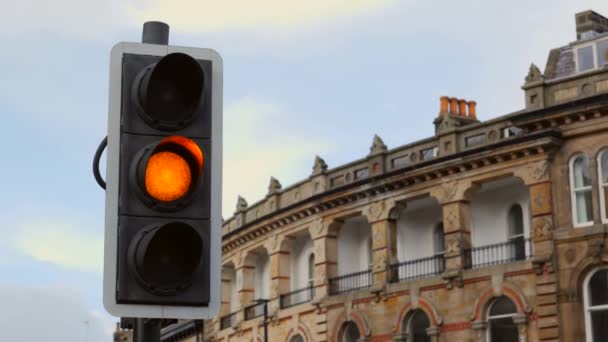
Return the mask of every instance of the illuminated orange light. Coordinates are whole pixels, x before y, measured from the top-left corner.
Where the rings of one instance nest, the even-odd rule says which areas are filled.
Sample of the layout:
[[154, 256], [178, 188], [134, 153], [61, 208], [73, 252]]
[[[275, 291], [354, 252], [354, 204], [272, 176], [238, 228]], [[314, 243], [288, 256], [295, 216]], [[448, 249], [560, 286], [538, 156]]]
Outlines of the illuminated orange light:
[[185, 159], [181, 156], [173, 152], [163, 151], [155, 154], [151, 156], [146, 167], [145, 178], [145, 186], [149, 195], [160, 201], [169, 202], [177, 200], [182, 197], [188, 192], [192, 180], [190, 167]]
[[160, 142], [159, 146], [166, 144], [176, 144], [181, 146], [190, 152], [191, 155], [195, 160], [198, 167], [199, 176], [202, 172], [204, 160], [203, 153], [195, 142], [189, 139], [182, 136], [171, 136], [164, 139]]

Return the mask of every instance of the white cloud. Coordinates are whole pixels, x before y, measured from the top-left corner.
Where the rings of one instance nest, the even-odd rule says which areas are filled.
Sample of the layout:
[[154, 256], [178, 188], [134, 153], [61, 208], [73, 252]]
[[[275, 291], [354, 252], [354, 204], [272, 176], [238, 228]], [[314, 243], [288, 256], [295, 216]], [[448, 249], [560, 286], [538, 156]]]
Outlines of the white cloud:
[[224, 149], [223, 214], [225, 218], [231, 216], [235, 209], [236, 199], [239, 194], [245, 197], [250, 204], [262, 199], [267, 192], [270, 176], [277, 178], [286, 186], [308, 175], [314, 159], [314, 154], [325, 153], [333, 149], [333, 145], [325, 140], [312, 138], [314, 128], [299, 127], [289, 118], [294, 118], [296, 114], [285, 109], [273, 101], [249, 97], [244, 97], [227, 106], [224, 115]]
[[72, 288], [64, 287], [21, 287], [6, 285], [0, 285], [0, 318], [0, 341], [20, 341], [29, 342], [40, 341], [87, 342], [106, 342], [112, 340], [112, 332], [114, 328], [114, 319], [107, 315], [87, 308], [82, 293]]
[[3, 9], [0, 13], [0, 20], [3, 24], [3, 34], [19, 32], [38, 32], [53, 31], [86, 38], [102, 38], [108, 34], [127, 28], [138, 28], [147, 20], [159, 20], [169, 22], [174, 29], [190, 31], [214, 31], [257, 28], [261, 27], [282, 29], [307, 24], [319, 19], [362, 14], [375, 9], [383, 7], [395, 0], [309, 0], [305, 1], [265, 0], [252, 1], [248, 0], [141, 0], [122, 1], [114, 0], [99, 1], [87, 0], [57, 0], [53, 1], [23, 0], [3, 4]]
[[20, 223], [12, 244], [21, 252], [37, 260], [77, 270], [101, 273], [103, 262], [103, 234], [95, 235], [84, 229], [76, 223], [64, 220], [39, 219]]
[[283, 28], [297, 26], [324, 18], [362, 14], [375, 9], [383, 7], [394, 0], [259, 0], [255, 1], [245, 0], [158, 0], [146, 8], [134, 9], [130, 12], [141, 22], [149, 20], [165, 20], [178, 29], [192, 31], [210, 31], [240, 29], [244, 29], [260, 27]]

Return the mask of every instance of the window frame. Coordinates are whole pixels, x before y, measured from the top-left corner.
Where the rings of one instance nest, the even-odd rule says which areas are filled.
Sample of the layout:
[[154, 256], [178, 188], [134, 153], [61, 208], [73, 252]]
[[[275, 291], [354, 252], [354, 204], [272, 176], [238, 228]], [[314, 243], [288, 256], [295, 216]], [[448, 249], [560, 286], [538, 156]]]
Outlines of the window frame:
[[591, 311], [601, 311], [605, 310], [608, 311], [608, 304], [600, 305], [596, 306], [592, 309], [589, 309], [589, 284], [592, 277], [598, 272], [604, 270], [608, 270], [608, 266], [601, 267], [597, 267], [592, 271], [588, 273], [583, 282], [583, 302], [585, 325], [585, 342], [594, 342], [593, 337], [591, 325]]
[[[510, 205], [508, 210], [507, 213], [507, 240], [510, 241], [514, 240], [518, 238], [522, 238], [525, 239], [526, 237], [526, 231], [524, 221], [524, 213], [523, 208], [520, 203], [515, 202], [511, 205]], [[521, 234], [512, 234], [512, 228], [510, 224], [511, 220], [511, 211], [512, 211], [514, 207], [519, 207], [519, 209], [521, 213], [521, 230], [522, 230]]]
[[[577, 153], [570, 158], [569, 165], [569, 179], [570, 193], [572, 221], [574, 228], [580, 228], [592, 226], [594, 223], [593, 216], [592, 214], [591, 221], [584, 222], [582, 223], [578, 223], [578, 213], [576, 205], [576, 195], [577, 191], [592, 191], [593, 187], [593, 180], [591, 179], [591, 185], [580, 188], [575, 188], [574, 175], [574, 162], [580, 157], [586, 158], [589, 167], [589, 159], [586, 154], [582, 153]], [[591, 203], [591, 211], [593, 214], [593, 203]], [[591, 177], [591, 172], [589, 169], [589, 176]]]
[[[310, 253], [308, 256], [307, 264], [308, 268], [308, 284], [309, 286], [313, 286], [315, 278], [314, 270], [315, 266], [315, 255], [314, 253]], [[312, 260], [312, 265], [311, 263]], [[312, 269], [312, 273], [311, 271]]]
[[[487, 324], [486, 335], [486, 341], [488, 342], [492, 342], [491, 337], [492, 328], [491, 323], [490, 321], [495, 319], [512, 318], [516, 316], [518, 314], [517, 307], [511, 298], [504, 296], [507, 298], [512, 302], [516, 308], [515, 312], [514, 312], [510, 314], [505, 314], [493, 316], [490, 315], [491, 310], [493, 305], [497, 302], [500, 297], [498, 297], [494, 298], [492, 302], [488, 307], [486, 313], [486, 320]], [[516, 326], [514, 322], [515, 327], [517, 328], [517, 324]]]
[[[442, 220], [434, 225], [433, 234], [433, 255], [436, 256], [444, 256], [446, 251], [445, 240], [445, 228]], [[443, 250], [439, 251], [438, 249], [437, 242], [437, 237], [438, 233], [437, 233], [440, 227], [442, 232], [441, 234], [443, 239], [444, 239], [442, 244], [443, 246]]]
[[[573, 50], [574, 54], [575, 68], [577, 74], [581, 73], [585, 73], [597, 70], [605, 67], [603, 66], [599, 66], [598, 63], [599, 56], [598, 53], [598, 47], [597, 47], [600, 42], [608, 41], [608, 38], [602, 38], [604, 39], [599, 39], [588, 42], [575, 46]], [[593, 61], [593, 67], [590, 69], [584, 71], [580, 71], [579, 68], [580, 65], [578, 53], [579, 49], [585, 48], [590, 46], [592, 47]]]
[[608, 223], [608, 214], [606, 211], [606, 203], [608, 200], [606, 193], [603, 188], [608, 188], [608, 182], [603, 183], [603, 181], [602, 158], [604, 154], [608, 154], [608, 148], [604, 148], [600, 150], [597, 156], [598, 183], [600, 206], [601, 220], [602, 223]]

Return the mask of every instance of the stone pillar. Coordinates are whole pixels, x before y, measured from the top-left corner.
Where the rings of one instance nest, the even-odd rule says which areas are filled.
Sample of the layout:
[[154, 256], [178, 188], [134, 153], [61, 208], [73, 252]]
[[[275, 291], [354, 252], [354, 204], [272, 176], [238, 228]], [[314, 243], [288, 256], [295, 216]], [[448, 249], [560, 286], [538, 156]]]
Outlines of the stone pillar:
[[226, 267], [222, 267], [221, 276], [221, 299], [220, 316], [224, 316], [230, 313], [232, 286], [236, 286], [235, 281], [237, 280], [233, 278], [233, 273], [231, 268]]
[[436, 326], [432, 326], [426, 329], [426, 331], [427, 335], [431, 338], [431, 342], [439, 342], [440, 328]]
[[270, 261], [270, 278], [271, 276], [269, 298], [271, 301], [269, 304], [269, 312], [272, 313], [279, 309], [280, 303], [279, 299], [281, 294], [288, 292], [290, 289], [290, 262], [291, 238], [287, 237], [280, 238], [274, 235], [269, 241], [267, 248], [270, 252], [269, 263]]
[[527, 324], [528, 320], [526, 315], [524, 314], [517, 314], [517, 315], [513, 317], [513, 320], [516, 326], [517, 326], [519, 338], [519, 342], [526, 342], [528, 341], [527, 330]]
[[319, 219], [313, 222], [310, 229], [310, 234], [313, 240], [315, 260], [315, 280], [313, 285], [315, 289], [315, 302], [328, 295], [328, 279], [337, 275], [337, 231], [333, 226], [342, 224], [339, 222], [329, 222], [323, 219]]
[[249, 257], [242, 252], [237, 261], [236, 267], [236, 283], [239, 302], [236, 308], [240, 310], [253, 301], [255, 292], [255, 271], [254, 258]]
[[442, 205], [443, 213], [443, 219], [446, 251], [445, 252], [445, 270], [444, 277], [451, 286], [454, 281], [460, 286], [462, 269], [469, 266], [471, 262], [470, 256], [466, 252], [471, 246], [471, 235], [470, 231], [471, 223], [471, 218], [470, 205], [469, 201], [463, 199], [447, 203]]
[[390, 213], [395, 204], [391, 201], [382, 200], [371, 204], [368, 208], [367, 217], [368, 221], [371, 225], [372, 243], [372, 257], [373, 263], [372, 267], [373, 283], [373, 289], [380, 290], [390, 281], [389, 265], [396, 260], [396, 223], [394, 219], [390, 217]]
[[487, 322], [483, 321], [473, 321], [471, 325], [472, 337], [471, 341], [478, 342], [485, 342], [486, 340], [486, 336]]
[[537, 271], [536, 284], [536, 306], [535, 310], [538, 314], [537, 326], [540, 341], [553, 341], [559, 339], [559, 328], [558, 324], [557, 295], [558, 290], [557, 277], [554, 267], [553, 259], [554, 257], [552, 200], [550, 172], [550, 160], [546, 159], [529, 164], [525, 174], [521, 176], [529, 188], [531, 205], [532, 227], [531, 227], [533, 262]]

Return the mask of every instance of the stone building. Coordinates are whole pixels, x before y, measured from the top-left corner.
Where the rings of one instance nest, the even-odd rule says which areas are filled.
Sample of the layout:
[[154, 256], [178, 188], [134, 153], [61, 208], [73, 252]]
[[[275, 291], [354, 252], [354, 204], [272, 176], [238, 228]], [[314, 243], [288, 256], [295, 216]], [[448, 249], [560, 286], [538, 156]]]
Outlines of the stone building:
[[285, 188], [272, 177], [265, 198], [251, 205], [239, 197], [236, 213], [223, 226], [222, 306], [218, 318], [205, 323], [205, 341], [263, 341], [263, 303], [256, 304], [255, 299], [267, 299], [269, 341], [424, 341], [435, 342], [460, 341], [608, 341], [608, 252], [605, 248], [608, 222], [608, 20], [593, 11], [576, 14], [577, 41], [551, 51], [544, 73], [532, 64], [524, 83], [525, 109], [486, 121], [479, 121], [475, 102], [441, 96], [433, 137], [390, 149], [376, 136], [366, 157], [331, 169], [317, 156], [310, 177]]

